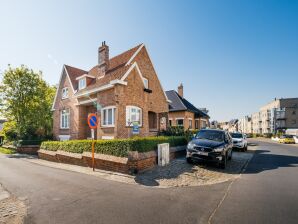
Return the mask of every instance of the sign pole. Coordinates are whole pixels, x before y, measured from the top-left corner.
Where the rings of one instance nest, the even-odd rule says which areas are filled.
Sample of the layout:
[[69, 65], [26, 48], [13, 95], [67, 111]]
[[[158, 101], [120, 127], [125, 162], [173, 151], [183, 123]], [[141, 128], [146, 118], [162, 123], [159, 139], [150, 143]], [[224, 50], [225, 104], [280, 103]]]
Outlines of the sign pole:
[[94, 165], [95, 161], [94, 156], [94, 150], [95, 152], [94, 147], [95, 142], [94, 139], [94, 129], [91, 129], [92, 141], [92, 168], [94, 172], [95, 170], [95, 166]]
[[94, 145], [95, 143], [93, 138], [92, 143], [92, 167], [94, 172], [95, 170], [94, 161], [95, 163], [94, 158]]
[[92, 168], [94, 172], [95, 170], [95, 160], [94, 156], [95, 152], [95, 133], [94, 135], [95, 130], [93, 129], [96, 129], [98, 125], [98, 119], [97, 115], [93, 113], [94, 114], [89, 114], [88, 119], [88, 124], [91, 130], [92, 146]]

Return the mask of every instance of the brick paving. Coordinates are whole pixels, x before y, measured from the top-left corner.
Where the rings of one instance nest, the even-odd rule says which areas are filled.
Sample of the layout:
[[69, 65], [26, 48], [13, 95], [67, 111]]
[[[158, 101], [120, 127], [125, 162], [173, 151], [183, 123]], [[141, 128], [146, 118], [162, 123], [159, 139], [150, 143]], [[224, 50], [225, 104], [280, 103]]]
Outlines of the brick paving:
[[174, 160], [168, 165], [164, 167], [157, 167], [141, 174], [137, 175], [135, 179], [137, 183], [147, 186], [165, 187], [172, 187], [195, 186], [207, 185], [214, 184], [224, 182], [240, 176], [241, 171], [246, 164], [253, 156], [253, 152], [256, 147], [250, 147], [250, 150], [247, 152], [233, 152], [233, 157], [231, 161], [229, 161], [225, 170], [218, 168], [212, 164], [188, 164], [184, 158]]
[[18, 199], [13, 196], [11, 196], [8, 192], [4, 190], [4, 189], [0, 184], [0, 224], [22, 224], [24, 218], [26, 214], [26, 207], [24, 201]]

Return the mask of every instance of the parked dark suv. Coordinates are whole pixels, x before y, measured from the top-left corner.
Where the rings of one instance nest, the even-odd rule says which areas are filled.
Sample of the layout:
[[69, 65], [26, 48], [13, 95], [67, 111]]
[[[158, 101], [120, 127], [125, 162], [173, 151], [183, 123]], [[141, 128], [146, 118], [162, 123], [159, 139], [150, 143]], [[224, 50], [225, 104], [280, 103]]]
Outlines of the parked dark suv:
[[192, 163], [195, 160], [203, 160], [215, 162], [221, 167], [219, 168], [226, 168], [227, 160], [231, 160], [232, 156], [232, 150], [233, 146], [232, 139], [229, 133], [226, 131], [214, 129], [205, 129], [199, 131], [193, 139], [188, 143], [187, 148], [187, 153], [186, 158], [188, 163]]

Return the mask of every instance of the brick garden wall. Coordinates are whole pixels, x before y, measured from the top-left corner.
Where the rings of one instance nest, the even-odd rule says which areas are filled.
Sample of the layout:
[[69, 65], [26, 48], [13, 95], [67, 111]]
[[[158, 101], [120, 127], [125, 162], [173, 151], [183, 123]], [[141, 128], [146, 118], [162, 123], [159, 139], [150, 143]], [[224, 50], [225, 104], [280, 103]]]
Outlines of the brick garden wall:
[[[105, 170], [129, 174], [140, 172], [154, 167], [157, 163], [157, 155], [156, 151], [153, 151], [145, 153], [131, 152], [127, 158], [113, 156], [100, 154], [95, 154], [95, 168]], [[56, 152], [44, 150], [38, 150], [38, 158], [50, 161], [88, 167], [92, 167], [92, 157], [90, 152], [85, 152], [82, 154], [63, 152], [65, 151], [58, 151]], [[185, 155], [185, 146], [180, 147], [176, 147], [170, 148], [170, 158], [171, 160], [179, 156]]]

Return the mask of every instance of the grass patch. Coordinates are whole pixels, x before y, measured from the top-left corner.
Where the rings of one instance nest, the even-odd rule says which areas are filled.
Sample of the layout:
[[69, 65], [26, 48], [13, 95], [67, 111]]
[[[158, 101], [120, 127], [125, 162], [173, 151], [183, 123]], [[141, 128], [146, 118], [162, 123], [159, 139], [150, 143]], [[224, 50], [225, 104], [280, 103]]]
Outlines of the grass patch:
[[0, 153], [5, 154], [14, 154], [15, 152], [15, 151], [11, 149], [7, 149], [2, 147], [0, 147]]

